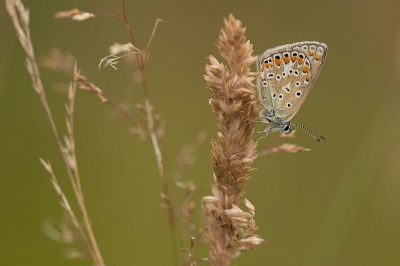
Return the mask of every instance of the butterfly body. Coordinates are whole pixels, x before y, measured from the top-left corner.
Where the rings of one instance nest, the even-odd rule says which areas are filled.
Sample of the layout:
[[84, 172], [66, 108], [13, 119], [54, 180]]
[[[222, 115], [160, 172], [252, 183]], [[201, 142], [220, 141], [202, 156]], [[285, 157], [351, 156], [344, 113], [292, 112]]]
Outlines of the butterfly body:
[[291, 132], [293, 127], [299, 128], [305, 131], [317, 140], [325, 138], [308, 129], [296, 124], [292, 124], [289, 122], [298, 111], [304, 102], [322, 69], [327, 53], [327, 45], [317, 42], [306, 41], [292, 44], [284, 45], [269, 49], [260, 56], [257, 62], [257, 68], [259, 75], [257, 83], [258, 87], [259, 99], [262, 108], [260, 115], [262, 122], [270, 124], [263, 132], [266, 136], [271, 132], [276, 131], [280, 131], [287, 134]]

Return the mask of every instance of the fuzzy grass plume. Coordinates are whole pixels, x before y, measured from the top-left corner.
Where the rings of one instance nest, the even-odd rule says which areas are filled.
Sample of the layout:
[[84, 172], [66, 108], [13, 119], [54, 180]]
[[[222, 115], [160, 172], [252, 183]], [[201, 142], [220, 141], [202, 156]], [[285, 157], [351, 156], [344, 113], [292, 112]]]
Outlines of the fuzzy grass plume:
[[253, 56], [252, 44], [246, 40], [243, 24], [231, 15], [225, 22], [225, 26], [221, 31], [218, 41], [217, 47], [221, 56], [227, 61], [228, 66], [218, 62], [214, 56], [209, 56], [210, 64], [206, 66], [206, 73], [204, 77], [210, 90], [214, 97], [210, 100], [210, 104], [219, 121], [218, 141], [212, 140], [212, 161], [215, 184], [212, 189], [213, 196], [207, 196], [203, 198], [203, 208], [208, 219], [208, 224], [206, 229], [207, 237], [211, 243], [210, 252], [210, 258], [212, 265], [230, 265], [232, 259], [240, 255], [240, 252], [250, 250], [266, 241], [253, 234], [257, 229], [254, 219], [255, 208], [246, 198], [244, 201], [248, 211], [244, 211], [239, 208], [246, 184], [250, 178], [249, 174], [253, 170], [252, 165], [256, 157], [257, 142], [251, 140], [255, 121], [259, 109], [253, 82], [257, 74], [250, 71], [250, 66], [256, 61], [257, 57]]

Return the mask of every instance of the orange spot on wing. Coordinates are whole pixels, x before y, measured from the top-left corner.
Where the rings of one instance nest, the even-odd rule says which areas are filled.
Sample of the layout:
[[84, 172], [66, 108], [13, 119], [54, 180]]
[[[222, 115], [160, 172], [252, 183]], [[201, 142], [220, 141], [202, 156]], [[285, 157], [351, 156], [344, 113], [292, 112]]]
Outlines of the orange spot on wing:
[[309, 53], [309, 55], [313, 56], [315, 53], [314, 51], [310, 50]]
[[265, 62], [264, 64], [264, 68], [268, 68], [273, 66], [272, 65], [274, 64]]
[[311, 75], [309, 73], [306, 77], [306, 81], [309, 81], [311, 79]]
[[310, 69], [308, 66], [304, 65], [302, 69], [303, 73], [307, 73]]
[[284, 62], [287, 64], [289, 63], [290, 59], [287, 57], [283, 57]]
[[297, 58], [299, 64], [303, 64], [304, 60], [299, 57], [298, 56], [298, 60]]
[[275, 64], [278, 66], [282, 65], [281, 64], [281, 60], [278, 59], [274, 59]]
[[297, 56], [291, 56], [292, 63], [293, 62], [295, 62], [297, 58]]
[[322, 57], [322, 55], [321, 54], [317, 54], [315, 57], [316, 60], [320, 60]]

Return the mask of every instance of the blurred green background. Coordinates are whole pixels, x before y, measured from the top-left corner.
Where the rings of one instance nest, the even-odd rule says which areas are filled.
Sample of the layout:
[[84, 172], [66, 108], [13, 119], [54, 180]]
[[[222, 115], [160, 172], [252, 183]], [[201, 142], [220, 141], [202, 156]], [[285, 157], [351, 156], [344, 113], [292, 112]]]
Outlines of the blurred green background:
[[[203, 79], [206, 57], [211, 54], [220, 59], [215, 45], [224, 17], [231, 13], [243, 22], [256, 54], [278, 45], [307, 40], [323, 41], [330, 49], [321, 74], [305, 104], [292, 121], [303, 125], [329, 138], [325, 143], [318, 143], [303, 132], [298, 132], [292, 143], [311, 148], [312, 152], [295, 154], [281, 153], [258, 158], [245, 196], [256, 206], [256, 221], [260, 227], [258, 234], [268, 242], [255, 250], [241, 255], [232, 265], [400, 265], [400, 227], [400, 123], [400, 0], [368, 1], [345, 0], [327, 1], [310, 0], [298, 1], [126, 1], [127, 14], [139, 47], [144, 49], [157, 18], [163, 19], [151, 46], [151, 56], [147, 66], [147, 77], [152, 102], [167, 124], [165, 137], [162, 142], [167, 176], [171, 177], [176, 169], [178, 154], [184, 144], [192, 143], [201, 130], [208, 132], [208, 138], [197, 154], [197, 162], [185, 172], [184, 180], [193, 180], [198, 188], [193, 198], [199, 207], [202, 196], [209, 195], [212, 176], [210, 157], [210, 139], [216, 137], [217, 121], [207, 101], [211, 96]], [[159, 207], [161, 187], [152, 147], [129, 133], [129, 126], [122, 120], [111, 120], [113, 109], [86, 92], [78, 91], [75, 116], [77, 154], [87, 206], [102, 253], [108, 265], [173, 265], [166, 212]], [[72, 201], [73, 197], [61, 159], [40, 103], [24, 66], [25, 56], [18, 41], [3, 2], [0, 9], [0, 212], [0, 265], [92, 265], [90, 260], [67, 260], [62, 257], [66, 246], [53, 242], [42, 231], [42, 222], [50, 217], [56, 221], [62, 219], [62, 210], [48, 176], [39, 161], [39, 157], [51, 160], [54, 170]], [[116, 101], [124, 101], [129, 90], [134, 103], [143, 101], [141, 87], [130, 82], [130, 70], [121, 61], [118, 72], [110, 68], [99, 70], [95, 66], [108, 52], [108, 48], [113, 42], [126, 43], [130, 40], [122, 20], [110, 18], [96, 18], [81, 22], [53, 19], [53, 13], [77, 7], [86, 11], [117, 14], [107, 0], [65, 1], [24, 0], [30, 11], [31, 32], [37, 58], [47, 54], [51, 48], [57, 47], [74, 55], [82, 72]], [[41, 68], [41, 74], [50, 104], [60, 130], [64, 132], [64, 105], [67, 96], [52, 89], [57, 82], [69, 82], [69, 77]], [[207, 256], [208, 245], [198, 244], [196, 258]], [[273, 142], [277, 133], [260, 142], [260, 148]], [[201, 221], [203, 213], [200, 209], [196, 211], [196, 221]], [[181, 197], [177, 188], [171, 188], [175, 197]]]

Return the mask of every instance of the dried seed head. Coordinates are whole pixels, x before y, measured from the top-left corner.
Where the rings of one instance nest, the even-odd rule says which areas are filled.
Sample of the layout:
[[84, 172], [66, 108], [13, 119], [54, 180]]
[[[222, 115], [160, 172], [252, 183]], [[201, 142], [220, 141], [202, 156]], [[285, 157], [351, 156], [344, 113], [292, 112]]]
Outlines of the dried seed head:
[[[228, 62], [228, 67], [221, 63], [213, 56], [209, 57], [210, 64], [206, 66], [206, 73], [204, 77], [213, 96], [209, 102], [220, 123], [218, 129], [218, 140], [211, 141], [212, 149], [212, 161], [215, 180], [216, 184], [212, 191], [213, 195], [203, 198], [203, 208], [208, 219], [208, 225], [206, 235], [211, 243], [210, 256], [213, 265], [229, 265], [232, 258], [237, 257], [241, 251], [249, 249], [263, 243], [252, 235], [257, 228], [253, 218], [255, 212], [254, 207], [249, 201], [244, 200], [249, 212], [242, 211], [239, 207], [246, 183], [250, 178], [249, 174], [253, 169], [252, 164], [256, 156], [256, 143], [251, 138], [254, 126], [254, 120], [258, 113], [258, 105], [253, 83], [256, 73], [250, 71], [250, 66], [258, 59], [252, 55], [252, 46], [245, 36], [245, 30], [240, 22], [230, 15], [223, 28], [218, 39], [217, 47], [222, 57]], [[247, 241], [239, 242], [244, 239], [249, 239]]]
[[75, 9], [66, 11], [62, 11], [58, 12], [53, 16], [57, 19], [59, 19], [70, 18], [77, 21], [82, 21], [92, 17], [95, 17], [96, 15], [92, 13], [86, 12], [84, 12], [76, 8]]

